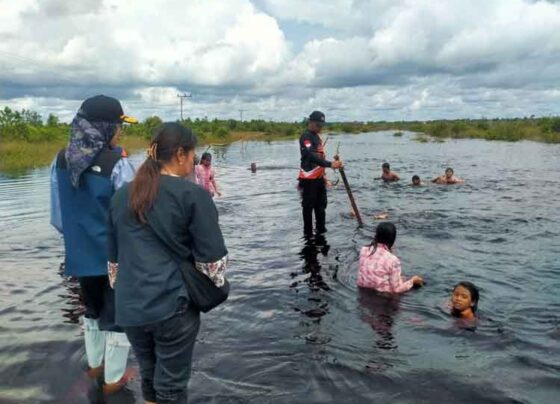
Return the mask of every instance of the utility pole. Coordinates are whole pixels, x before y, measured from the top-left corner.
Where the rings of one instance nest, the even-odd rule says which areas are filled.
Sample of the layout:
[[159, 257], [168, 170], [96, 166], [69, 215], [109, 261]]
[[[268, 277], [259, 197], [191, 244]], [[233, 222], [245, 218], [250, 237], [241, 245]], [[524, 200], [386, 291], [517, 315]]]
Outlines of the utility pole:
[[177, 94], [177, 98], [178, 96], [180, 100], [180, 118], [182, 122], [183, 120], [183, 100], [186, 98], [191, 98], [192, 96], [192, 94], [182, 93], [184, 94]]
[[243, 112], [246, 110], [242, 109], [239, 109], [240, 115], [240, 120], [242, 123], [243, 119]]

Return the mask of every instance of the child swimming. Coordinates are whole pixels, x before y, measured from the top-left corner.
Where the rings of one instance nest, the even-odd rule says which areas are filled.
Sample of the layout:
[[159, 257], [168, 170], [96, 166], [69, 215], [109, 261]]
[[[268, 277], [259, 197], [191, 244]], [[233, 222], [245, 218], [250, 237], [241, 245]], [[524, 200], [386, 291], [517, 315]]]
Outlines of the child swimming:
[[412, 178], [412, 182], [411, 185], [414, 186], [421, 186], [425, 185], [424, 182], [423, 183], [418, 175], [414, 175]]
[[208, 191], [212, 196], [216, 195], [221, 196], [221, 194], [218, 188], [215, 178], [215, 172], [211, 165], [212, 163], [212, 157], [210, 153], [206, 152], [201, 155], [200, 164], [196, 165], [196, 175], [198, 182], [198, 184]]
[[451, 314], [455, 317], [467, 320], [472, 320], [476, 319], [476, 314], [478, 306], [479, 296], [479, 291], [477, 287], [470, 282], [464, 281], [456, 284], [453, 290], [451, 298]]
[[459, 178], [454, 175], [454, 170], [450, 167], [449, 167], [445, 170], [445, 174], [441, 176], [439, 176], [433, 179], [432, 182], [438, 184], [461, 184], [465, 181]]
[[380, 178], [378, 179], [381, 179], [386, 182], [393, 182], [398, 181], [401, 179], [400, 178], [395, 172], [390, 169], [390, 164], [386, 162], [382, 164], [382, 173]]
[[400, 260], [391, 252], [396, 238], [396, 228], [394, 224], [389, 222], [383, 222], [378, 225], [376, 229], [376, 233], [372, 244], [363, 247], [360, 254], [359, 272], [357, 282], [358, 287], [374, 289], [379, 292], [394, 294], [404, 293], [409, 290], [414, 286], [421, 286], [425, 283], [420, 276], [414, 276], [407, 281], [403, 280]]

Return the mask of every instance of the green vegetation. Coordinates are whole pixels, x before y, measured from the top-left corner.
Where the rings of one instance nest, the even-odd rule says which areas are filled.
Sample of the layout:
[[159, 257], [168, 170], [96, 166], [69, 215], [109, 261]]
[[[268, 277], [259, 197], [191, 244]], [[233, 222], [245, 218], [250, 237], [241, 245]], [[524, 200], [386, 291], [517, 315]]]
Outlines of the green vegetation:
[[[538, 118], [530, 117], [519, 119], [496, 119], [420, 121], [406, 122], [337, 122], [328, 124], [326, 131], [332, 133], [361, 133], [379, 131], [395, 131], [392, 136], [399, 137], [406, 131], [417, 133], [415, 140], [425, 143], [432, 141], [440, 142], [447, 138], [473, 138], [491, 140], [511, 141], [528, 140], [551, 143], [560, 143], [560, 117], [548, 117]], [[38, 113], [28, 110], [14, 111], [6, 106], [0, 113], [0, 172], [19, 172], [26, 169], [48, 165], [56, 152], [66, 144], [70, 125], [61, 122], [55, 115], [50, 114], [44, 122]], [[275, 122], [260, 120], [243, 121], [210, 119], [185, 119], [183, 123], [194, 130], [201, 144], [225, 144], [241, 140], [276, 140], [297, 138], [304, 127], [304, 122]], [[141, 124], [126, 127], [120, 143], [128, 150], [132, 152], [146, 147], [153, 131], [162, 121], [158, 116], [145, 119]]]

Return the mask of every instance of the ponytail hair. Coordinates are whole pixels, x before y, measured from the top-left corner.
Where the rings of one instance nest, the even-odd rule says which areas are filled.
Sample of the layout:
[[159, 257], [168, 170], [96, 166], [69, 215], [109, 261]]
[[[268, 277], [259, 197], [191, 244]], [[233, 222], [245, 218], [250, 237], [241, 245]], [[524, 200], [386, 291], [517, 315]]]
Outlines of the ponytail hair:
[[377, 244], [383, 244], [387, 246], [390, 251], [394, 244], [396, 237], [397, 232], [396, 227], [393, 223], [389, 222], [381, 222], [376, 228], [376, 232], [374, 238], [372, 242], [369, 246], [373, 249], [370, 255], [374, 254], [377, 248]]
[[169, 163], [181, 148], [185, 153], [195, 149], [196, 143], [196, 137], [190, 129], [174, 122], [170, 122], [161, 124], [155, 131], [150, 146], [147, 151], [147, 158], [138, 170], [134, 179], [130, 186], [129, 195], [129, 207], [138, 221], [144, 224], [147, 224], [146, 214], [152, 207], [158, 195], [160, 179], [160, 172], [163, 166]]

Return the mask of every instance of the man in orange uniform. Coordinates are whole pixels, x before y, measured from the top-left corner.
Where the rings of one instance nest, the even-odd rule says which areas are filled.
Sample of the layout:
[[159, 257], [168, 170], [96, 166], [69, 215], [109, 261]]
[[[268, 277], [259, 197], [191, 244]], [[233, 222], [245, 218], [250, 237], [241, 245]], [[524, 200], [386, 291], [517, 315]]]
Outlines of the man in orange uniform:
[[302, 204], [304, 227], [304, 234], [311, 235], [313, 231], [312, 215], [315, 211], [316, 227], [317, 234], [321, 234], [326, 232], [325, 221], [325, 212], [327, 205], [326, 180], [325, 173], [326, 166], [335, 169], [343, 167], [342, 161], [338, 160], [331, 162], [325, 159], [326, 156], [324, 151], [322, 139], [320, 133], [325, 123], [325, 115], [319, 111], [314, 111], [309, 117], [307, 130], [301, 135], [300, 140], [301, 163], [298, 177], [302, 194]]

